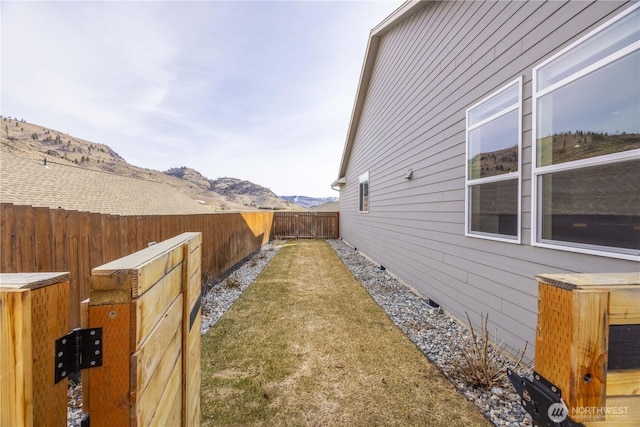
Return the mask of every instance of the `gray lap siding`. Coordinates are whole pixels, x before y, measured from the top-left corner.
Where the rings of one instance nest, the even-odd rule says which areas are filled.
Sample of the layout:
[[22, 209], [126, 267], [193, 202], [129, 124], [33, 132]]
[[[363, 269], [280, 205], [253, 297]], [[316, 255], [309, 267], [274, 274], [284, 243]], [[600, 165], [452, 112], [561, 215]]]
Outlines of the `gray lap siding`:
[[[509, 345], [521, 348], [528, 340], [532, 357], [537, 313], [537, 285], [534, 276], [539, 273], [637, 271], [639, 266], [632, 261], [567, 252], [531, 246], [532, 68], [558, 51], [629, 6], [628, 2], [600, 2], [433, 2], [382, 35], [371, 77], [345, 174], [346, 182], [340, 193], [341, 234], [344, 239], [424, 295], [439, 303], [454, 316], [464, 320], [466, 311], [478, 321], [480, 313], [489, 313], [490, 329], [496, 328]], [[521, 193], [522, 245], [465, 237], [465, 111], [472, 105], [520, 76], [523, 76]], [[368, 170], [370, 174], [370, 212], [358, 214], [358, 176]], [[409, 168], [413, 169], [413, 180], [404, 179]]]

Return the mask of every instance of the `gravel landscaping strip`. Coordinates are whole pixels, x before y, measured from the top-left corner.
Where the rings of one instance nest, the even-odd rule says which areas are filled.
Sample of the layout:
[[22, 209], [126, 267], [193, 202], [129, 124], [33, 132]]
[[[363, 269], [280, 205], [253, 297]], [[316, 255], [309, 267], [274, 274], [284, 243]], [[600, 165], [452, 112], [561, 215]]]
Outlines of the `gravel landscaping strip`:
[[[329, 243], [351, 272], [363, 285], [372, 297], [391, 319], [426, 356], [433, 364], [439, 368], [466, 397], [482, 410], [486, 417], [497, 426], [507, 426], [512, 427], [532, 425], [531, 417], [521, 406], [519, 396], [508, 380], [490, 389], [468, 387], [452, 366], [452, 360], [463, 351], [465, 339], [469, 338], [469, 330], [438, 309], [431, 306], [427, 300], [417, 295], [409, 288], [341, 240], [330, 240]], [[521, 376], [530, 373], [516, 370]]]
[[[349, 246], [340, 240], [330, 240], [329, 243], [348, 268], [390, 318], [445, 376], [497, 426], [517, 427], [522, 426], [532, 426], [531, 418], [519, 403], [519, 397], [508, 380], [490, 389], [468, 387], [455, 371], [451, 364], [453, 359], [462, 351], [464, 339], [468, 339], [469, 330], [438, 309], [431, 306], [427, 300], [417, 295], [410, 289]], [[251, 284], [278, 251], [282, 242], [270, 242], [225, 279], [216, 281], [208, 285], [202, 303], [202, 326], [201, 331], [203, 335], [212, 327], [242, 294], [247, 287]], [[80, 426], [82, 399], [79, 384], [69, 386], [68, 427]], [[527, 375], [529, 371], [519, 370], [519, 375]]]

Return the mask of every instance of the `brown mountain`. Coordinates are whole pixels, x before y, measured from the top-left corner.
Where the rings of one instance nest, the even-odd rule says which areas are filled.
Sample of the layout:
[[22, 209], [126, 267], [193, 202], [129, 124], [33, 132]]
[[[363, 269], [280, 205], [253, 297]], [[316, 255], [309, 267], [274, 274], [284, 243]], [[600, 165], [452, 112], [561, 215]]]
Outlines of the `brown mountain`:
[[21, 157], [57, 163], [69, 163], [84, 168], [98, 170], [133, 178], [141, 178], [166, 184], [171, 186], [214, 211], [244, 211], [264, 209], [304, 210], [300, 206], [282, 199], [265, 187], [246, 181], [234, 178], [220, 178], [213, 180], [188, 167], [173, 168], [164, 172], [138, 167], [130, 164], [107, 145], [74, 137], [66, 133], [14, 118], [0, 116], [2, 128], [0, 130], [0, 151], [5, 151]]

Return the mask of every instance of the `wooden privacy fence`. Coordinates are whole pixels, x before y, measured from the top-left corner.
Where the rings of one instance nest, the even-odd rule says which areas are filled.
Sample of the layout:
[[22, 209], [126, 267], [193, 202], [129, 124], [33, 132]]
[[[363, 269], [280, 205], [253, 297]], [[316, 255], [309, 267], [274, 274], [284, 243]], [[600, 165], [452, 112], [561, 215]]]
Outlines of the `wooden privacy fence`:
[[3, 202], [0, 206], [0, 272], [8, 273], [61, 271], [70, 272], [70, 295], [69, 308], [70, 324], [71, 328], [80, 326], [80, 302], [89, 297], [89, 283], [90, 273], [93, 268], [145, 248], [152, 242], [159, 242], [187, 231], [202, 233], [202, 277], [205, 282], [223, 273], [256, 251], [271, 238], [273, 212], [219, 213], [187, 215], [146, 215], [123, 216], [7, 204]]
[[339, 238], [339, 212], [275, 212], [273, 220], [273, 235], [276, 238], [289, 239], [335, 239]]

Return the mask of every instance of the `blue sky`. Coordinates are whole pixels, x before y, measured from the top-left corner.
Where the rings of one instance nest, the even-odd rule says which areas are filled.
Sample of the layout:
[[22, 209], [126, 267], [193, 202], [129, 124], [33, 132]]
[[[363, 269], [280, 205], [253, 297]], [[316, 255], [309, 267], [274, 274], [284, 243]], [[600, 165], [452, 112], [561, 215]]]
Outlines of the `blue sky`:
[[193, 167], [209, 178], [227, 176], [250, 180], [281, 195], [338, 196], [329, 186], [337, 174], [370, 30], [403, 3], [402, 1], [233, 1], [1, 2], [1, 78], [0, 113], [108, 145], [133, 165], [160, 170], [181, 166]]

